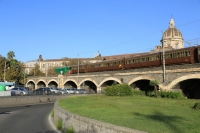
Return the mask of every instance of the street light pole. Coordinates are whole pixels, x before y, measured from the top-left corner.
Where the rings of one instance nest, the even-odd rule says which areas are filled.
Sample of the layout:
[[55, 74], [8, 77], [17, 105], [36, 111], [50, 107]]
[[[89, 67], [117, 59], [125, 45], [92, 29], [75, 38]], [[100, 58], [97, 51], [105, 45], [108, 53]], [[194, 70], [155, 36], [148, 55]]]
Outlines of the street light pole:
[[24, 70], [24, 89], [26, 87], [25, 84], [25, 67]]
[[5, 80], [6, 68], [6, 61], [5, 59], [4, 71], [4, 86], [5, 84]]

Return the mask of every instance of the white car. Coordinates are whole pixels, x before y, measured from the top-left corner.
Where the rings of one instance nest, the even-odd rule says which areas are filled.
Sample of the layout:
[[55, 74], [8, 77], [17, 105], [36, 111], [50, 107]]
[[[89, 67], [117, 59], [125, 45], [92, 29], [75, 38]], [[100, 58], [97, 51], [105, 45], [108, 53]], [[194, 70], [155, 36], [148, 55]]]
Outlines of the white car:
[[66, 89], [66, 93], [69, 94], [75, 94], [77, 89], [75, 88], [69, 88], [71, 89]]
[[56, 88], [50, 88], [51, 93], [54, 94], [61, 94], [60, 90]]

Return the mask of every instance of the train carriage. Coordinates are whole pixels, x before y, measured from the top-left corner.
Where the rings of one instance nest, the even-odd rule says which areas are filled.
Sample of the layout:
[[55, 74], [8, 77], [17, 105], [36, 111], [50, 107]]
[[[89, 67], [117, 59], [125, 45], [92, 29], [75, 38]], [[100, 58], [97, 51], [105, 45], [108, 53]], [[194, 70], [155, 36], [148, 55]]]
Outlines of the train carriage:
[[124, 60], [122, 59], [118, 59], [116, 60], [103, 61], [101, 62], [88, 64], [87, 67], [88, 65], [87, 70], [88, 72], [92, 72], [105, 71], [120, 70], [124, 67], [123, 66]]
[[197, 58], [197, 62], [200, 63], [200, 46], [197, 46], [197, 52], [196, 50]]
[[161, 64], [160, 61], [161, 56], [160, 53], [153, 53], [155, 54], [150, 54], [139, 56], [134, 57], [130, 58], [126, 58], [125, 61], [125, 69], [129, 69], [140, 68], [154, 66], [159, 66]]
[[194, 60], [195, 55], [194, 54], [195, 47], [188, 47], [190, 48], [176, 49], [178, 50], [166, 51], [165, 54], [165, 63], [166, 65], [177, 64], [185, 64], [192, 63], [192, 65], [195, 61]]
[[86, 69], [86, 65], [81, 64], [81, 66], [80, 64], [78, 68], [78, 65], [75, 65], [71, 66], [71, 68], [70, 73], [75, 74], [73, 73], [78, 73], [78, 69], [79, 71], [79, 73], [83, 73], [87, 72]]

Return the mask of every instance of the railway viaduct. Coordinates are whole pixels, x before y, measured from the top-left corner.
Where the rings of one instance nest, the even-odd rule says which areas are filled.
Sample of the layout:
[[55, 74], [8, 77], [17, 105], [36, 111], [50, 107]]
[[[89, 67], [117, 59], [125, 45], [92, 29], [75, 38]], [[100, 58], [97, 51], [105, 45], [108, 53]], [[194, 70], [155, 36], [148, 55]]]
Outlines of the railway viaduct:
[[167, 66], [165, 68], [165, 81], [163, 82], [163, 66], [135, 69], [124, 70], [116, 71], [107, 71], [101, 72], [85, 73], [71, 74], [63, 75], [59, 75], [55, 77], [45, 76], [47, 77], [29, 77], [27, 80], [26, 86], [35, 89], [47, 86], [51, 87], [66, 88], [83, 88], [93, 93], [102, 93], [105, 87], [115, 84], [120, 84], [125, 83], [129, 85], [134, 89], [147, 90], [151, 88], [148, 81], [156, 79], [160, 82], [159, 86], [162, 91], [182, 91], [186, 95], [194, 97], [194, 95], [200, 94], [200, 63], [194, 64], [187, 64]]

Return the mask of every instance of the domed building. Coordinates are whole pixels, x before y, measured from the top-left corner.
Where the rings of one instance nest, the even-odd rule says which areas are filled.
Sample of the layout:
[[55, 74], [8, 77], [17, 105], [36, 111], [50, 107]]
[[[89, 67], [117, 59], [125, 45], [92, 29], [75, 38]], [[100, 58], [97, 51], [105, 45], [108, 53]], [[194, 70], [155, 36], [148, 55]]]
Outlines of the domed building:
[[162, 37], [161, 42], [162, 43], [164, 47], [168, 48], [172, 47], [170, 48], [176, 49], [183, 48], [184, 46], [184, 40], [182, 36], [182, 33], [175, 27], [175, 23], [173, 19], [171, 17], [171, 20], [170, 20], [168, 29], [164, 32]]

